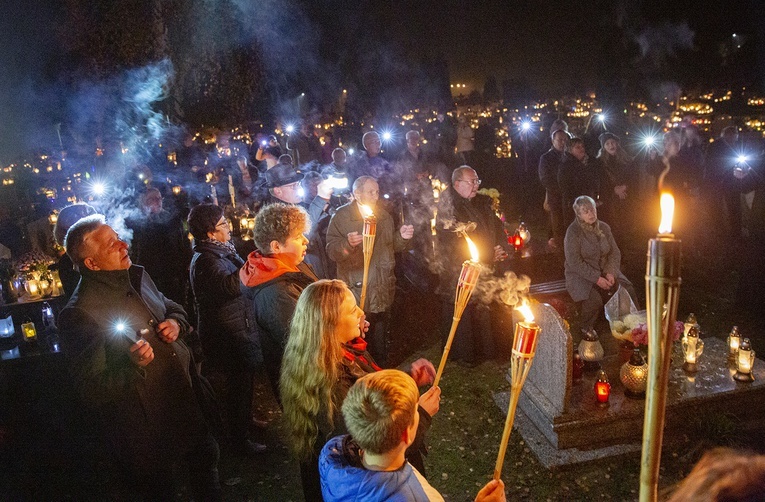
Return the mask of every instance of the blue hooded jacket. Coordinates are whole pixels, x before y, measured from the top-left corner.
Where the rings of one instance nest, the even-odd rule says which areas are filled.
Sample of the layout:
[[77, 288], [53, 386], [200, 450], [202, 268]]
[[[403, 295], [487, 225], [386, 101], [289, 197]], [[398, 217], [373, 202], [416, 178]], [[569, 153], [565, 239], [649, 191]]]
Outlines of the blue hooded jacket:
[[376, 502], [397, 502], [443, 501], [442, 497], [425, 479], [422, 475], [407, 462], [397, 471], [372, 471], [363, 467], [360, 455], [360, 448], [349, 435], [333, 437], [322, 449], [319, 460], [322, 494], [325, 502], [349, 502], [353, 501]]

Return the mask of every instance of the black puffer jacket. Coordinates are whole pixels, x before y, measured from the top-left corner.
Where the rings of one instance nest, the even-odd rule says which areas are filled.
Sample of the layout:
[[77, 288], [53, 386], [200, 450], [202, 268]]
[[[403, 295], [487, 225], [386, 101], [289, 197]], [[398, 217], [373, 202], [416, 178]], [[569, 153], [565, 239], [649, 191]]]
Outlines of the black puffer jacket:
[[214, 366], [238, 367], [252, 369], [262, 362], [262, 356], [256, 330], [255, 323], [251, 321], [251, 309], [243, 293], [238, 271], [245, 262], [236, 253], [208, 241], [201, 241], [194, 244], [194, 254], [190, 268], [190, 279], [197, 310], [197, 326], [205, 357]]

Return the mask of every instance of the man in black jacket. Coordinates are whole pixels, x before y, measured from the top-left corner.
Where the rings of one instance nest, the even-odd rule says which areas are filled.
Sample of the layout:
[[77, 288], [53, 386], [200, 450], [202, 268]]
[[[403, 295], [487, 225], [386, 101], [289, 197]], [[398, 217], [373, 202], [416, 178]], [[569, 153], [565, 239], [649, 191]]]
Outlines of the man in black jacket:
[[94, 408], [104, 421], [105, 439], [110, 442], [121, 472], [132, 490], [152, 499], [172, 499], [175, 495], [172, 472], [174, 464], [185, 457], [190, 470], [190, 484], [198, 500], [220, 499], [220, 489], [217, 467], [219, 452], [217, 443], [208, 430], [203, 403], [204, 383], [196, 370], [190, 350], [182, 340], [190, 328], [183, 308], [163, 295], [142, 267], [132, 265], [127, 246], [99, 214], [80, 219], [71, 227], [65, 239], [66, 251], [81, 274], [81, 280], [59, 318], [62, 344], [73, 379], [84, 404]]
[[[493, 211], [491, 198], [477, 193], [481, 182], [475, 170], [466, 165], [454, 170], [451, 185], [442, 195], [439, 205], [437, 222], [438, 240], [438, 254], [444, 269], [442, 273], [438, 291], [442, 301], [442, 334], [445, 341], [453, 315], [455, 289], [463, 261], [471, 258], [466, 241], [460, 234], [454, 232], [454, 227], [475, 224], [473, 229], [466, 229], [467, 234], [479, 250], [479, 261], [487, 267], [492, 267], [494, 263], [506, 259], [508, 246], [502, 223]], [[475, 297], [466, 308], [454, 339], [452, 348], [455, 360], [471, 366], [497, 355], [495, 341], [492, 333], [489, 306], [479, 303]]]
[[566, 129], [560, 128], [552, 131], [552, 147], [540, 157], [538, 170], [539, 178], [546, 191], [546, 204], [545, 209], [550, 213], [551, 231], [551, 238], [549, 242], [552, 248], [562, 251], [562, 246], [565, 229], [564, 218], [562, 208], [562, 198], [558, 182], [558, 175], [560, 166], [564, 159], [564, 152], [570, 136]]

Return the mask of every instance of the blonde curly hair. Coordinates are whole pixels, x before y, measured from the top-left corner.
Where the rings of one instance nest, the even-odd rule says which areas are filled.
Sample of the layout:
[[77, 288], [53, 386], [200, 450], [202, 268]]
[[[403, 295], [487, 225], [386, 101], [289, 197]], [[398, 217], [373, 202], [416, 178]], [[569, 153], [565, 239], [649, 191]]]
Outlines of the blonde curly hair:
[[319, 423], [323, 418], [332, 428], [334, 412], [342, 404], [333, 402], [333, 387], [337, 381], [340, 367], [344, 353], [341, 340], [337, 338], [335, 329], [341, 316], [341, 307], [349, 290], [343, 281], [336, 280], [321, 280], [307, 286], [298, 299], [284, 353], [280, 378], [280, 391], [291, 449], [298, 459], [307, 460], [313, 451], [319, 434]]

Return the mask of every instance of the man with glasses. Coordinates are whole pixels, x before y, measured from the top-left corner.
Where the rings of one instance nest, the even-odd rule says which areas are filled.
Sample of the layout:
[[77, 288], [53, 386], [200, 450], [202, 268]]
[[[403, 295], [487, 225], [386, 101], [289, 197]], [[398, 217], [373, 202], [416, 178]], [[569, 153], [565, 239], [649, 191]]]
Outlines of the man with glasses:
[[345, 281], [358, 300], [361, 292], [364, 265], [363, 248], [363, 232], [364, 220], [359, 206], [363, 205], [372, 210], [377, 219], [375, 243], [369, 269], [366, 305], [363, 306], [371, 326], [367, 335], [368, 350], [378, 364], [384, 367], [387, 363], [387, 344], [391, 313], [396, 287], [396, 278], [394, 273], [395, 261], [394, 253], [406, 250], [409, 246], [414, 233], [414, 226], [404, 224], [397, 228], [391, 215], [380, 206], [379, 201], [380, 192], [378, 183], [373, 177], [362, 176], [353, 183], [354, 201], [340, 207], [331, 218], [327, 232], [326, 249], [330, 259], [337, 263], [337, 278]]
[[296, 171], [291, 165], [283, 164], [278, 164], [265, 173], [266, 185], [268, 188], [269, 195], [264, 202], [263, 205], [279, 202], [290, 204], [299, 204], [302, 200], [302, 192], [300, 182], [303, 179], [304, 175]]
[[[463, 261], [471, 258], [466, 241], [461, 234], [453, 232], [455, 228], [472, 222], [476, 227], [466, 233], [477, 246], [481, 263], [489, 267], [507, 258], [508, 246], [502, 223], [493, 210], [491, 198], [478, 193], [481, 182], [475, 170], [465, 165], [453, 170], [451, 186], [443, 193], [438, 207], [437, 230], [437, 255], [442, 261], [438, 264], [444, 271], [437, 291], [442, 301], [442, 333], [444, 339], [449, 330], [453, 311], [455, 288]], [[472, 301], [465, 310], [454, 340], [452, 350], [454, 359], [469, 366], [475, 365], [495, 355], [495, 345], [492, 338], [489, 307]]]

